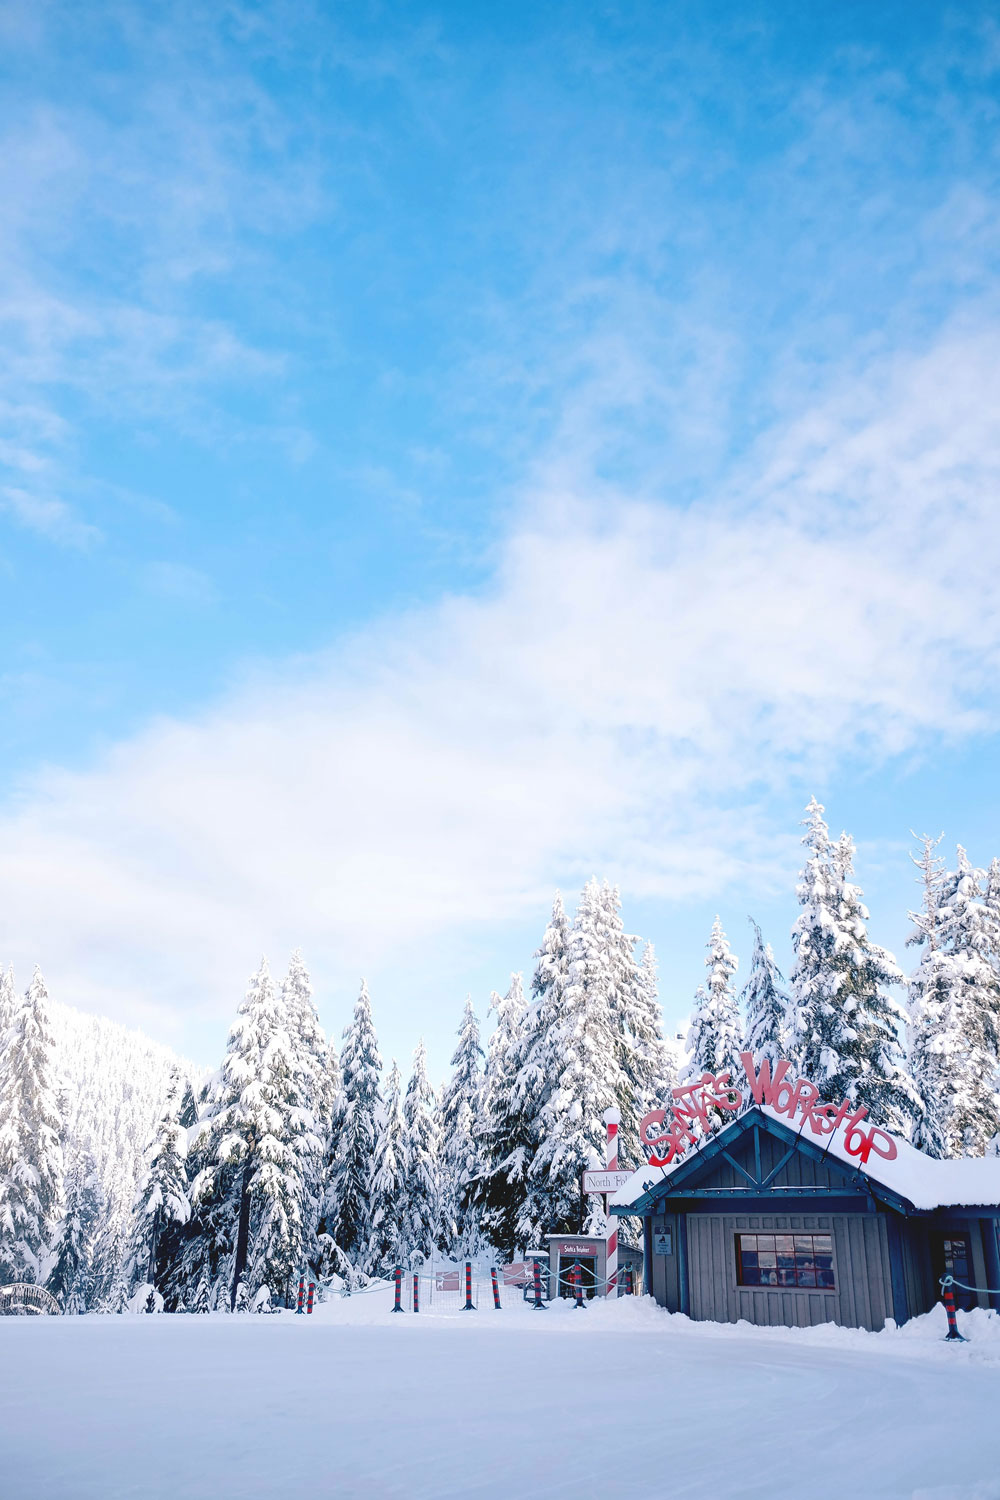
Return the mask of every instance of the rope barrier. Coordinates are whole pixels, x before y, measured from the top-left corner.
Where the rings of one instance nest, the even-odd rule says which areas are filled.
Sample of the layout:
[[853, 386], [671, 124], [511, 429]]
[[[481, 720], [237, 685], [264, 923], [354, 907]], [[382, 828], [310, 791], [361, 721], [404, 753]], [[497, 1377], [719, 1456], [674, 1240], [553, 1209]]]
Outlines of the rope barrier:
[[972, 1292], [981, 1293], [988, 1295], [1000, 1296], [1000, 1290], [988, 1288], [982, 1288], [968, 1285], [959, 1281], [950, 1275], [946, 1275], [938, 1280], [943, 1289], [949, 1285], [957, 1286], [961, 1289]]

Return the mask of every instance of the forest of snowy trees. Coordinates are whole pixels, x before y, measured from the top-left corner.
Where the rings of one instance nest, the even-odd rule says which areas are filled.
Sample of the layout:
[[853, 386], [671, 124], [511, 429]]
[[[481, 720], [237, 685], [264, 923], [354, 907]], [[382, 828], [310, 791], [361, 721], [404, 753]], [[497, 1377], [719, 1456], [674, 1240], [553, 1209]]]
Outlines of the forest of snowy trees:
[[[67, 1311], [141, 1309], [191, 1312], [265, 1307], [288, 1300], [300, 1274], [364, 1280], [435, 1256], [512, 1255], [550, 1232], [603, 1229], [596, 1199], [581, 1200], [580, 1173], [602, 1160], [605, 1109], [621, 1109], [620, 1160], [639, 1164], [638, 1121], [678, 1083], [676, 1054], [664, 1038], [654, 952], [625, 931], [617, 887], [590, 880], [570, 920], [557, 893], [526, 993], [519, 973], [489, 1001], [486, 1049], [471, 999], [465, 1002], [447, 1082], [435, 1089], [420, 1041], [405, 1085], [396, 1061], [384, 1068], [368, 988], [363, 983], [338, 1048], [322, 1031], [306, 966], [297, 952], [281, 979], [263, 961], [249, 983], [218, 1071], [206, 1076], [136, 1035], [51, 1005], [39, 970], [20, 996], [9, 971], [0, 981], [0, 1280], [44, 1282]], [[738, 962], [716, 918], [679, 1068], [684, 1078], [733, 1067], [739, 1050], [788, 1058], [830, 1098], [847, 1097], [934, 1156], [984, 1155], [1000, 1141], [1000, 864], [977, 870], [960, 847], [952, 870], [927, 838], [916, 858], [922, 895], [910, 939], [919, 960], [907, 980], [891, 954], [871, 941], [849, 836], [833, 840], [815, 799], [807, 809], [791, 970], [786, 981], [756, 923], [746, 983], [737, 991]]]

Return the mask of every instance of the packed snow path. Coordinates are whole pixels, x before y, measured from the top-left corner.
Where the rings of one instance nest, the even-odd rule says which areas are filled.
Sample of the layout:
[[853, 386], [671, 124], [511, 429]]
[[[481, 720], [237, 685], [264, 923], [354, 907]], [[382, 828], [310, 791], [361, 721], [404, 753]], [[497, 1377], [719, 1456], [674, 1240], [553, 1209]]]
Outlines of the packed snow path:
[[808, 1494], [813, 1500], [907, 1496], [927, 1500], [992, 1500], [1000, 1495], [1000, 1318], [981, 1316], [978, 1342], [956, 1348], [936, 1342], [945, 1328], [876, 1337], [826, 1330], [791, 1332], [694, 1325], [639, 1303], [611, 1307], [484, 1310], [466, 1315], [390, 1317], [374, 1298], [323, 1307], [315, 1317], [127, 1317], [0, 1320], [0, 1488], [5, 1500], [279, 1500], [449, 1500], [453, 1496], [482, 1500], [582, 1500], [612, 1489], [639, 1499]]

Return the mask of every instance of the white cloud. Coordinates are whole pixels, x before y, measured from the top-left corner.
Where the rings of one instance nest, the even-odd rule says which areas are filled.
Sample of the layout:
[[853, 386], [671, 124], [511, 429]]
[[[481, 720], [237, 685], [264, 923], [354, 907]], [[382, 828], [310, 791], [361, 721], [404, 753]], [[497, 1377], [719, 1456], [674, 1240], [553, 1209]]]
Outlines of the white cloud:
[[18, 487], [6, 486], [0, 489], [0, 509], [13, 516], [19, 524], [51, 540], [74, 547], [87, 547], [99, 539], [100, 533], [97, 528], [80, 520], [66, 503], [56, 498], [39, 496]]
[[343, 980], [377, 961], [401, 969], [422, 944], [540, 911], [555, 883], [610, 869], [634, 896], [677, 897], [719, 891], [752, 869], [765, 878], [786, 836], [767, 817], [771, 789], [854, 759], [866, 765], [944, 735], [995, 727], [1000, 620], [993, 587], [1000, 532], [1000, 448], [993, 330], [957, 333], [926, 354], [892, 362], [767, 437], [723, 494], [684, 510], [547, 487], [529, 496], [512, 528], [489, 589], [479, 597], [453, 597], [340, 642], [327, 653], [263, 670], [196, 722], [156, 722], [85, 772], [47, 771], [26, 784], [0, 823], [0, 948], [22, 967], [41, 958], [61, 997], [138, 1018], [232, 1010], [234, 982], [264, 946], [280, 954], [299, 941], [322, 976]]

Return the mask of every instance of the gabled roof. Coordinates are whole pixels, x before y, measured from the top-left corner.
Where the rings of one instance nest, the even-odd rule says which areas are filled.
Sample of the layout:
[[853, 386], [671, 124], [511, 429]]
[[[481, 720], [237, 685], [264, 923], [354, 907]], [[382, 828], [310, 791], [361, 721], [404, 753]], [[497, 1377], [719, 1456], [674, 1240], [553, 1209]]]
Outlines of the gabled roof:
[[[767, 1105], [753, 1105], [728, 1125], [710, 1136], [665, 1168], [643, 1165], [610, 1200], [611, 1211], [620, 1214], [648, 1213], [666, 1196], [680, 1196], [711, 1160], [732, 1150], [734, 1144], [746, 1131], [760, 1127], [786, 1144], [790, 1152], [798, 1149], [817, 1161], [835, 1165], [845, 1173], [845, 1192], [861, 1189], [902, 1213], [949, 1207], [978, 1207], [1000, 1210], [1000, 1158], [939, 1160], [927, 1156], [899, 1137], [893, 1137], [898, 1154], [891, 1162], [873, 1154], [865, 1168], [844, 1149], [842, 1130], [837, 1132], [822, 1146], [817, 1139], [791, 1127], [786, 1118]], [[765, 1196], [777, 1169], [755, 1186]]]

